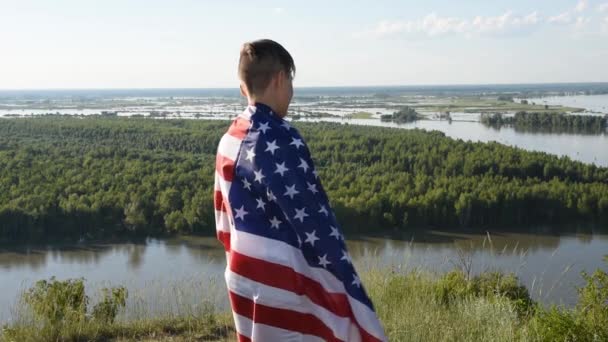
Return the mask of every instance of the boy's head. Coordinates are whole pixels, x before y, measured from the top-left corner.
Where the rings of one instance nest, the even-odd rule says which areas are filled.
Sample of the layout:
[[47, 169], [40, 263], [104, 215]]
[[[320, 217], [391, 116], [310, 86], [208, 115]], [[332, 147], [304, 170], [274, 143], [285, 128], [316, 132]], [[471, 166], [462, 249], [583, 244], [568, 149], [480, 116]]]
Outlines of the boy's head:
[[293, 59], [287, 50], [277, 42], [265, 39], [244, 43], [240, 53], [238, 72], [239, 78], [241, 82], [240, 86], [242, 95], [248, 98], [249, 102], [260, 102], [270, 106], [279, 116], [284, 117], [287, 113], [289, 104], [293, 95], [293, 90], [292, 81], [295, 75], [295, 65]]

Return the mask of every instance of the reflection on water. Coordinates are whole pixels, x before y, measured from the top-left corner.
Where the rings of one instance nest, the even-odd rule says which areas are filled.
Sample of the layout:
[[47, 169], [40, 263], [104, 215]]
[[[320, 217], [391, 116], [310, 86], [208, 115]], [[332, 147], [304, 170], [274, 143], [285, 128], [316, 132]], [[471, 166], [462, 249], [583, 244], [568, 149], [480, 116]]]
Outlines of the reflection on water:
[[[192, 309], [204, 301], [210, 301], [215, 305], [226, 308], [227, 302], [223, 280], [225, 256], [218, 242], [213, 237], [181, 237], [164, 240], [152, 239], [113, 243], [92, 243], [39, 246], [0, 247], [0, 321], [10, 317], [10, 307], [14, 304], [19, 292], [38, 280], [55, 276], [59, 279], [84, 277], [91, 294], [103, 286], [126, 285], [131, 293], [129, 316], [137, 317], [154, 312], [179, 311], [185, 308]], [[572, 305], [576, 299], [575, 286], [581, 286], [580, 270], [592, 271], [603, 266], [601, 259], [604, 254], [608, 254], [608, 236], [588, 228], [575, 227], [565, 231], [547, 227], [537, 229], [533, 234], [514, 231], [485, 233], [432, 231], [422, 230], [399, 235], [350, 237], [348, 243], [350, 252], [361, 270], [374, 266], [411, 270], [420, 268], [434, 272], [443, 272], [465, 265], [469, 265], [474, 273], [496, 269], [516, 273], [535, 298], [545, 303], [561, 303]]]
[[456, 139], [468, 140], [476, 142], [484, 142], [495, 141], [503, 144], [521, 148], [528, 150], [544, 152], [561, 156], [566, 156], [572, 159], [588, 163], [594, 163], [599, 166], [608, 166], [608, 134], [591, 135], [587, 134], [570, 134], [531, 132], [517, 131], [511, 127], [494, 128], [488, 127], [478, 122], [452, 121], [454, 122], [443, 121], [421, 120], [412, 123], [398, 124], [391, 122], [384, 122], [374, 119], [357, 119], [324, 118], [320, 119], [300, 119], [300, 121], [319, 121], [336, 122], [352, 124], [411, 129], [417, 128], [427, 130], [436, 130], [444, 133], [449, 137]]

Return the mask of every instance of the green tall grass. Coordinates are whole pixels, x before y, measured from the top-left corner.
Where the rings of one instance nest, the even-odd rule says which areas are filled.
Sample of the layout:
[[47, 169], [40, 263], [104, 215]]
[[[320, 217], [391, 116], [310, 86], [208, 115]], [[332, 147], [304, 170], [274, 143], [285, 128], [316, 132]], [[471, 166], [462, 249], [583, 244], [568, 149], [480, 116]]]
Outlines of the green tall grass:
[[[532, 300], [527, 289], [520, 284], [514, 275], [488, 272], [473, 276], [460, 269], [440, 276], [420, 269], [403, 270], [387, 268], [367, 267], [361, 275], [390, 341], [608, 341], [608, 273], [600, 268], [592, 274], [582, 274], [587, 284], [579, 289], [579, 301], [575, 308], [554, 307], [545, 308]], [[147, 317], [140, 310], [147, 304], [138, 302], [138, 318], [129, 318], [123, 313], [131, 309], [120, 290], [107, 289], [104, 295], [92, 306], [79, 281], [70, 280], [61, 282], [52, 279], [43, 286], [36, 286], [24, 292], [14, 321], [2, 329], [0, 340], [9, 341], [232, 341], [235, 336], [230, 313], [225, 310], [219, 310], [201, 295], [201, 305], [186, 303], [177, 291], [166, 291], [166, 297], [156, 299], [173, 307], [164, 314]], [[184, 287], [198, 285], [185, 283]]]

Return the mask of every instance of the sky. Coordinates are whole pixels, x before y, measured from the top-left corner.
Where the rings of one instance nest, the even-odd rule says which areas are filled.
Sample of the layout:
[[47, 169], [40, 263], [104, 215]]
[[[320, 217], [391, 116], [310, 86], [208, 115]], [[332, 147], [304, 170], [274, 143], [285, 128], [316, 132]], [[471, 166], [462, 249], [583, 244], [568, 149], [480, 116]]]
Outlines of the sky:
[[95, 88], [187, 88], [238, 87], [237, 68], [239, 50], [243, 42], [263, 38], [276, 40], [289, 50], [296, 62], [297, 74], [294, 83], [296, 87], [323, 86], [478, 84], [577, 82], [608, 82], [608, 0], [521, 0], [499, 1], [476, 0], [464, 1], [442, 0], [408, 1], [374, 0], [240, 1], [172, 0], [0, 0], [0, 89]]

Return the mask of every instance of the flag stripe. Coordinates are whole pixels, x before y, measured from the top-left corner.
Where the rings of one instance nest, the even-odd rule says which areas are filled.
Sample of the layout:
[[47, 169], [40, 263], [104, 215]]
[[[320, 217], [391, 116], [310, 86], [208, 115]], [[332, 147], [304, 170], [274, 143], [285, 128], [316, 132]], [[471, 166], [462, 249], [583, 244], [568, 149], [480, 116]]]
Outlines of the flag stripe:
[[215, 180], [214, 191], [220, 191], [224, 197], [226, 199], [225, 195], [228, 194], [231, 187], [232, 183], [231, 181], [227, 181], [221, 177], [221, 176], [216, 169], [215, 176]]
[[227, 158], [232, 160], [236, 160], [239, 151], [240, 145], [243, 139], [244, 138], [239, 138], [229, 134], [223, 136], [218, 147], [218, 154], [220, 154]]
[[[294, 332], [279, 328], [273, 327], [263, 324], [257, 323], [243, 316], [237, 314], [233, 314], [235, 322], [240, 329], [242, 329], [243, 333], [236, 333], [240, 341], [278, 341], [319, 342], [323, 342], [323, 339], [317, 337], [312, 335], [305, 335], [298, 332]], [[249, 336], [253, 333], [254, 336]]]
[[227, 211], [227, 203], [229, 203], [225, 199], [222, 192], [219, 190], [215, 190], [214, 193], [214, 202], [215, 210], [222, 211]]
[[237, 336], [238, 342], [249, 342], [253, 341], [249, 338], [239, 333], [238, 335], [237, 333]]
[[[348, 340], [349, 325], [353, 324], [349, 317], [340, 317], [329, 311], [325, 308], [314, 303], [305, 296], [294, 293], [290, 291], [270, 286], [257, 282], [234, 272], [227, 271], [226, 276], [229, 291], [248, 298], [256, 298], [255, 303], [277, 308], [289, 310], [305, 314], [312, 314], [326, 324], [332, 331], [333, 335], [342, 340]], [[233, 253], [230, 258], [234, 257]]]
[[230, 238], [231, 234], [229, 232], [221, 231], [217, 231], [217, 237], [219, 241], [223, 244], [225, 251], [230, 251]]
[[339, 342], [340, 340], [336, 338], [331, 330], [323, 322], [313, 315], [309, 314], [305, 314], [289, 310], [272, 307], [256, 303], [251, 299], [242, 296], [230, 291], [229, 295], [233, 311], [240, 315], [250, 319], [257, 323], [264, 324], [304, 334], [317, 336], [327, 341], [334, 341]]
[[[253, 234], [242, 231], [235, 230], [237, 237], [233, 242], [231, 246], [232, 252], [236, 252], [253, 258], [265, 260], [269, 262], [289, 267], [295, 271], [317, 282], [328, 292], [346, 294], [344, 284], [332, 274], [324, 269], [310, 267], [300, 250], [284, 242], [266, 238]], [[355, 322], [362, 328], [362, 335], [369, 335], [375, 340], [382, 340], [384, 334], [382, 328], [379, 324], [375, 312], [369, 307], [348, 295], [348, 301], [351, 307]]]
[[228, 135], [234, 138], [239, 140], [243, 140], [246, 135], [251, 124], [251, 121], [239, 115], [238, 117], [234, 119], [231, 125], [228, 130]]
[[327, 291], [316, 281], [296, 272], [290, 267], [273, 263], [260, 259], [254, 258], [232, 251], [230, 269], [234, 272], [242, 276], [263, 284], [275, 287], [292, 292], [298, 295], [305, 295], [314, 303], [323, 307], [338, 316], [347, 317], [351, 316], [348, 300], [343, 293], [332, 293]]
[[216, 170], [219, 174], [224, 180], [232, 182], [234, 175], [234, 169], [235, 161], [223, 155], [218, 153], [216, 159]]
[[230, 218], [230, 214], [227, 212], [219, 211], [215, 211], [216, 225], [216, 230], [230, 232], [231, 222]]

